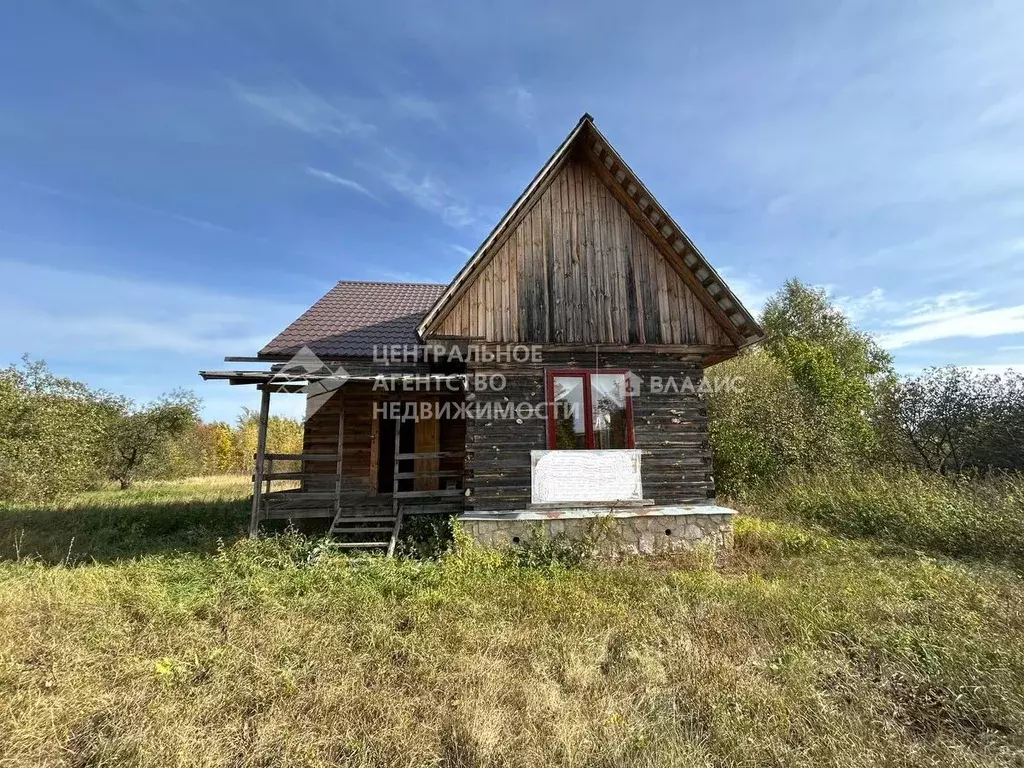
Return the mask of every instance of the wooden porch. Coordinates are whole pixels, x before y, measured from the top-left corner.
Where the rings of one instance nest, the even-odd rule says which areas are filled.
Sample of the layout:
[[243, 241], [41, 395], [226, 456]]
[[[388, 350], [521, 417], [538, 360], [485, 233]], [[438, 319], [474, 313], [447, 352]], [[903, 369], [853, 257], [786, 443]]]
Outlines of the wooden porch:
[[[463, 511], [464, 490], [460, 488], [441, 488], [426, 490], [402, 490], [401, 482], [461, 477], [461, 471], [429, 468], [433, 464], [438, 467], [440, 459], [462, 459], [462, 452], [395, 453], [393, 486], [390, 493], [379, 493], [370, 488], [364, 479], [347, 477], [339, 472], [279, 470], [274, 466], [289, 465], [339, 464], [338, 454], [264, 454], [264, 472], [254, 478], [253, 524], [257, 530], [263, 520], [330, 519], [329, 533], [339, 538], [338, 546], [354, 548], [386, 548], [389, 555], [393, 554], [404, 518], [410, 515], [437, 514], [457, 514]], [[404, 470], [403, 465], [409, 462], [429, 466], [423, 469]], [[282, 483], [293, 487], [280, 488]]]

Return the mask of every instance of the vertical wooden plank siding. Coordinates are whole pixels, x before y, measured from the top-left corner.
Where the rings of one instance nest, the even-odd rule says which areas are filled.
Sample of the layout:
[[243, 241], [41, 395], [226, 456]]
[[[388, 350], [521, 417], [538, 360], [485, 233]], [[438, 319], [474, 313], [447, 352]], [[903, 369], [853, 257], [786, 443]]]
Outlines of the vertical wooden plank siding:
[[565, 164], [505, 238], [494, 245], [491, 260], [482, 265], [439, 327], [440, 334], [476, 337], [495, 342], [524, 342], [558, 344], [687, 344], [711, 346], [731, 346], [729, 337], [640, 226], [608, 188], [588, 161], [576, 156]]
[[[439, 422], [436, 418], [425, 419], [421, 418], [415, 424], [415, 453], [435, 453], [439, 451], [439, 441], [440, 437]], [[414, 460], [414, 472], [421, 472], [436, 471], [439, 467], [439, 459], [435, 458]], [[416, 477], [414, 481], [414, 490], [438, 490], [438, 477]]]

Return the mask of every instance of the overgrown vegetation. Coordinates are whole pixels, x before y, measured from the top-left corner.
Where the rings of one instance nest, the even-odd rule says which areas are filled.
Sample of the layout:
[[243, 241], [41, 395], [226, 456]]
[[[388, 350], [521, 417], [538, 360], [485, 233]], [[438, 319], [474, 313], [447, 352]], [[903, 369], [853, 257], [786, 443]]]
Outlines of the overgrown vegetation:
[[[55, 501], [114, 480], [125, 490], [138, 480], [168, 479], [237, 472], [251, 473], [256, 444], [257, 414], [245, 408], [233, 426], [221, 422], [203, 423], [198, 417], [200, 401], [192, 392], [175, 391], [144, 405], [53, 374], [42, 361], [27, 360], [0, 371], [0, 502]], [[268, 445], [273, 452], [301, 453], [303, 427], [295, 420], [274, 416], [268, 426]]]
[[[1024, 746], [1024, 585], [1014, 570], [926, 557], [864, 541], [835, 538], [818, 527], [747, 517], [738, 520], [735, 551], [719, 559], [694, 557], [611, 566], [583, 561], [567, 566], [537, 550], [519, 561], [466, 548], [426, 561], [344, 556], [320, 540], [289, 534], [256, 542], [233, 537], [244, 529], [244, 483], [229, 479], [192, 483], [141, 483], [133, 490], [88, 494], [67, 503], [61, 519], [39, 520], [30, 509], [0, 510], [0, 702], [0, 753], [8, 765], [331, 765], [586, 766], [733, 765], [1013, 765]], [[58, 530], [82, 514], [75, 530]], [[21, 531], [20, 550], [9, 538]]]
[[1012, 567], [1024, 569], [1024, 479], [1017, 475], [1006, 475], [983, 479], [960, 475], [948, 476], [896, 468], [859, 471], [789, 475], [782, 481], [749, 495], [749, 499], [760, 512], [781, 518], [818, 524], [838, 533], [853, 536], [869, 536], [930, 553], [1003, 562]]
[[[557, 541], [537, 540], [510, 556], [472, 549], [444, 518], [411, 522], [396, 560], [342, 553], [328, 540], [285, 533], [256, 542], [244, 538], [250, 485], [246, 474], [169, 482], [155, 478], [245, 469], [255, 446], [255, 416], [246, 412], [234, 428], [185, 418], [186, 426], [157, 438], [131, 489], [79, 492], [102, 481], [112, 422], [151, 408], [117, 405], [32, 363], [0, 374], [0, 616], [0, 765], [372, 766], [1019, 765], [1024, 751], [1024, 502], [1021, 378], [1013, 374], [993, 379], [950, 368], [899, 379], [886, 356], [819, 292], [792, 281], [768, 305], [764, 321], [771, 338], [762, 349], [715, 368], [713, 375], [742, 377], [744, 386], [716, 388], [708, 403], [718, 486], [742, 505], [733, 551], [609, 565], [591, 561]], [[297, 450], [298, 425], [279, 419], [269, 429], [278, 451]]]
[[738, 498], [757, 493], [795, 472], [801, 483], [808, 473], [868, 471], [889, 467], [906, 467], [941, 474], [970, 472], [974, 476], [995, 471], [1024, 471], [1024, 375], [1013, 372], [983, 375], [953, 366], [929, 369], [916, 376], [898, 377], [892, 368], [890, 357], [831, 303], [825, 291], [791, 280], [767, 303], [762, 322], [769, 337], [761, 347], [710, 369], [708, 377], [738, 380], [739, 387], [712, 386], [708, 404], [716, 483], [720, 493]]

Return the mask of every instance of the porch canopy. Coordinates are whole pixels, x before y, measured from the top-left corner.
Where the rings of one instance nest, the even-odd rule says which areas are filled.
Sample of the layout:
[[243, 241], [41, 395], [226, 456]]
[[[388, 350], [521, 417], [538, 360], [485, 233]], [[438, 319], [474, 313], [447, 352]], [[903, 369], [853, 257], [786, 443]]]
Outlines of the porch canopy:
[[331, 384], [336, 388], [346, 383], [377, 383], [382, 381], [387, 384], [390, 390], [406, 384], [433, 386], [447, 385], [453, 383], [465, 384], [467, 377], [463, 374], [423, 374], [403, 373], [364, 375], [344, 375], [336, 373], [297, 373], [290, 370], [286, 373], [274, 369], [269, 370], [244, 370], [200, 371], [200, 376], [205, 380], [226, 380], [232, 385], [253, 385], [266, 392], [299, 393], [309, 393], [316, 390], [318, 385], [325, 386]]

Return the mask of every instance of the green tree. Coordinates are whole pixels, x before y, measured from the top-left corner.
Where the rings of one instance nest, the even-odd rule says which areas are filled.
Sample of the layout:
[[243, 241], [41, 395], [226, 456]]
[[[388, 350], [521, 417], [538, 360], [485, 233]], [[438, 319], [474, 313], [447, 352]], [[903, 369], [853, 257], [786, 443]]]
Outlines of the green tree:
[[779, 479], [790, 469], [812, 470], [861, 464], [871, 459], [878, 443], [874, 420], [876, 387], [893, 376], [890, 356], [865, 333], [857, 329], [822, 289], [810, 287], [796, 280], [790, 280], [767, 301], [762, 321], [768, 337], [761, 346], [708, 371], [713, 387], [708, 397], [709, 429], [714, 454], [716, 486], [725, 493], [739, 493]]
[[898, 462], [910, 463], [939, 474], [962, 472], [967, 469], [1024, 469], [1024, 376], [1008, 370], [1004, 375], [982, 374], [967, 368], [946, 366], [927, 369], [919, 375], [889, 380], [881, 387], [876, 418], [880, 433], [884, 436], [885, 456]]
[[871, 420], [874, 403], [874, 389], [878, 382], [891, 373], [891, 356], [877, 345], [869, 335], [855, 328], [843, 311], [831, 303], [825, 291], [791, 279], [767, 302], [763, 316], [763, 324], [768, 337], [764, 345], [766, 351], [782, 363], [796, 384], [811, 401], [813, 413], [811, 417], [817, 433], [813, 446], [828, 462], [845, 463], [867, 457], [875, 448], [875, 433]]
[[0, 371], [0, 499], [21, 501], [50, 499], [83, 490], [97, 483], [101, 479], [95, 463], [96, 452], [104, 432], [111, 397], [105, 393], [92, 391], [82, 383], [54, 375], [43, 361], [31, 361], [26, 355], [20, 365], [12, 365]]
[[[254, 460], [257, 444], [259, 413], [252, 409], [244, 408], [238, 418], [234, 432], [233, 470], [251, 472], [254, 468]], [[273, 453], [288, 453], [299, 454], [303, 452], [303, 424], [295, 419], [279, 416], [271, 416], [268, 421], [267, 440], [267, 451]]]
[[173, 439], [194, 428], [198, 422], [199, 399], [191, 392], [176, 390], [147, 405], [139, 406], [125, 398], [119, 399], [113, 409], [114, 413], [108, 424], [101, 453], [101, 463], [110, 479], [117, 481], [122, 489], [128, 489], [142, 473], [156, 469], [154, 465], [161, 456], [165, 457]]
[[791, 468], [809, 466], [814, 462], [812, 426], [813, 411], [810, 401], [795, 383], [786, 366], [765, 351], [754, 351], [718, 365], [707, 372], [711, 392], [707, 396], [710, 440], [713, 452], [716, 487], [720, 493], [734, 496], [780, 478]]

